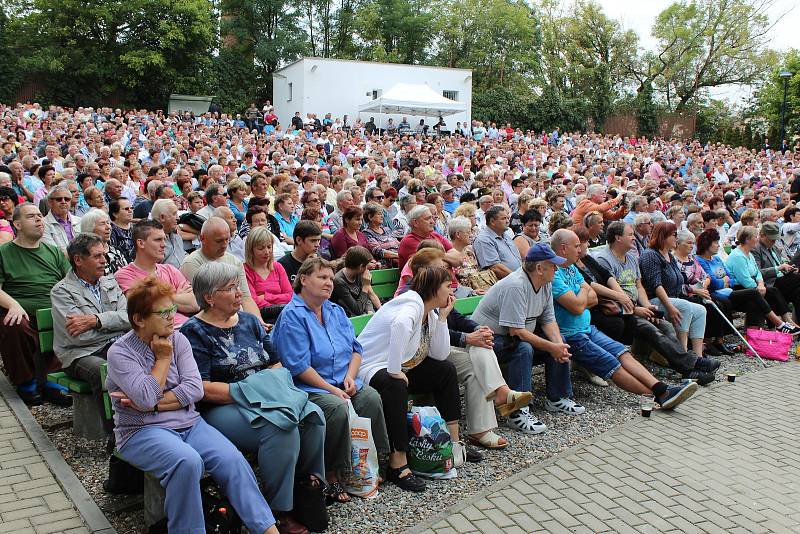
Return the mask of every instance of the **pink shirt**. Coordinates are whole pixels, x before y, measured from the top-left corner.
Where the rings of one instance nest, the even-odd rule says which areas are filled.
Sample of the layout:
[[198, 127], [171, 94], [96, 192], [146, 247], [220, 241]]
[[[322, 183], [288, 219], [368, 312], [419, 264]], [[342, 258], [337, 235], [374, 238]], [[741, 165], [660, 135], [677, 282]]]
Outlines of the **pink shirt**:
[[[183, 274], [179, 270], [173, 266], [168, 264], [156, 264], [156, 273], [158, 278], [170, 284], [177, 292], [191, 287]], [[133, 262], [126, 266], [118, 270], [114, 275], [121, 289], [126, 293], [136, 282], [145, 278], [151, 274], [137, 267]], [[178, 329], [188, 318], [184, 315], [180, 313], [176, 313], [174, 320], [174, 328]]]
[[244, 270], [251, 296], [259, 308], [262, 308], [273, 305], [281, 305], [288, 304], [291, 300], [294, 293], [285, 270], [283, 266], [277, 261], [272, 261], [273, 269], [267, 278], [264, 278], [247, 264], [244, 264]]

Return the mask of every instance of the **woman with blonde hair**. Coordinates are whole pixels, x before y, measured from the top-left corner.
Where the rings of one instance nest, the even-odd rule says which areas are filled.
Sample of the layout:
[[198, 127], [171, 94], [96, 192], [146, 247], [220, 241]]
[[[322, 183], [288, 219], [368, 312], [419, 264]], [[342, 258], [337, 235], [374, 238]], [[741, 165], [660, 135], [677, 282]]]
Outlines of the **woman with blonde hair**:
[[274, 237], [267, 227], [254, 227], [248, 235], [245, 244], [245, 256], [244, 269], [251, 296], [259, 308], [263, 319], [268, 322], [274, 322], [285, 305], [291, 300], [293, 293], [291, 285], [285, 270], [281, 264], [274, 260]]
[[228, 206], [233, 213], [236, 219], [237, 227], [240, 228], [244, 220], [248, 207], [248, 201], [247, 196], [249, 192], [247, 186], [243, 180], [237, 178], [230, 181], [227, 186], [228, 200]]

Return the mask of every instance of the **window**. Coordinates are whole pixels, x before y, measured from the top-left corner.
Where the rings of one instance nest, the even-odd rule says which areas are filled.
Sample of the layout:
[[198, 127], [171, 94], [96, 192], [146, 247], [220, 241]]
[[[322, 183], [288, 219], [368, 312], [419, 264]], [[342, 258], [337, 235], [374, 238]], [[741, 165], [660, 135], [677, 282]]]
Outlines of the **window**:
[[287, 102], [290, 101], [292, 101], [293, 97], [293, 83], [289, 82], [291, 83], [288, 83], [288, 95]]
[[382, 90], [378, 89], [374, 89], [371, 91], [371, 95], [373, 100], [377, 99], [381, 96], [382, 92]]
[[442, 95], [446, 98], [456, 101], [458, 101], [458, 91], [450, 90], [442, 90]]

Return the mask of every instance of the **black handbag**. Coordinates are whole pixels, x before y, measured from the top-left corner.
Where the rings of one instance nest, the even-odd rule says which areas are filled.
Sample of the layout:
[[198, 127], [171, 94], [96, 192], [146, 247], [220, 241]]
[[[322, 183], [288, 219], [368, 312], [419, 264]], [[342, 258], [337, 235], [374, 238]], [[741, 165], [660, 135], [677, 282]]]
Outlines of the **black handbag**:
[[[214, 481], [209, 476], [200, 481], [200, 487], [205, 527], [206, 532], [224, 534], [240, 534], [242, 530], [242, 521], [233, 507]], [[148, 534], [168, 534], [168, 527], [167, 517], [162, 519], [149, 527]]]
[[109, 468], [108, 477], [103, 484], [104, 489], [107, 493], [131, 495], [143, 493], [144, 483], [144, 472], [115, 455], [112, 454], [109, 459]]
[[294, 508], [292, 514], [295, 520], [302, 524], [312, 532], [323, 532], [328, 529], [329, 517], [326, 506], [323, 491], [325, 483], [314, 476], [309, 474], [297, 478], [294, 485]]

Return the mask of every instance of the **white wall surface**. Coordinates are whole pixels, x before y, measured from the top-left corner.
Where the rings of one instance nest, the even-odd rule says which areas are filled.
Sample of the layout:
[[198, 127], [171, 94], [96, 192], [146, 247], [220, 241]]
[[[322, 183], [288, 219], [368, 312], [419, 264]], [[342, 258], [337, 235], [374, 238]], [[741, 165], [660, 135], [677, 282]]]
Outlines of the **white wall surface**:
[[[322, 59], [307, 57], [273, 74], [273, 102], [280, 124], [287, 126], [295, 112], [299, 111], [304, 118], [307, 113], [316, 113], [321, 120], [329, 111], [333, 118], [348, 115], [351, 126], [359, 115], [359, 106], [369, 101], [373, 90], [385, 92], [397, 83], [426, 84], [440, 94], [445, 90], [458, 92], [458, 101], [467, 104], [466, 112], [443, 117], [448, 129], [452, 131], [458, 122], [471, 121], [471, 93], [472, 75], [470, 70]], [[365, 123], [371, 115], [375, 117], [376, 124], [385, 125], [390, 116], [396, 125], [402, 120], [401, 115], [360, 114]], [[418, 124], [420, 118], [424, 118], [426, 123], [432, 126], [438, 121], [436, 117], [407, 117], [412, 126]], [[288, 84], [292, 83], [292, 100], [288, 101], [289, 95]]]

